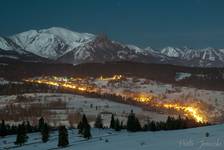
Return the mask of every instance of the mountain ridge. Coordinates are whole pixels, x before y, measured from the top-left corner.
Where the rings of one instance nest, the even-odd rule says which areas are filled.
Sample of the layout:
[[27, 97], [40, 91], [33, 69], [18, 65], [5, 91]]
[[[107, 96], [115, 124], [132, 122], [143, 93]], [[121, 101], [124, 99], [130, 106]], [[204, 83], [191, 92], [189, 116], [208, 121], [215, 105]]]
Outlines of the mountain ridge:
[[[57, 27], [52, 27], [52, 28], [37, 30], [31, 30], [13, 35], [8, 37], [0, 37], [0, 46], [1, 56], [3, 57], [5, 53], [9, 53], [6, 51], [14, 51], [22, 55], [26, 55], [28, 52], [34, 55], [31, 57], [42, 57], [49, 60], [62, 63], [77, 64], [89, 62], [121, 61], [132, 61], [148, 63], [162, 63], [195, 67], [224, 67], [224, 49], [216, 49], [212, 48], [196, 49], [186, 47], [182, 48], [170, 47], [170, 46], [160, 49], [152, 49], [151, 47], [143, 48], [130, 44], [123, 44], [119, 42], [110, 40], [106, 35], [96, 35], [88, 33], [80, 33], [68, 30], [68, 29]], [[4, 56], [7, 57], [8, 55]]]

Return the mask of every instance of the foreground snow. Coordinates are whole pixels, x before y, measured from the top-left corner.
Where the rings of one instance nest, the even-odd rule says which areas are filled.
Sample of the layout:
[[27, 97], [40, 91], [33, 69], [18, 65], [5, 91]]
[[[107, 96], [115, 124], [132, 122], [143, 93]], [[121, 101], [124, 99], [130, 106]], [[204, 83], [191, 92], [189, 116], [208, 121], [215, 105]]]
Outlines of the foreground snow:
[[[92, 129], [93, 138], [89, 140], [86, 140], [78, 136], [77, 130], [69, 130], [69, 137], [70, 145], [63, 149], [68, 150], [74, 149], [83, 150], [114, 150], [116, 147], [116, 150], [126, 150], [124, 149], [133, 150], [165, 150], [199, 150], [197, 149], [206, 150], [224, 150], [224, 135], [223, 133], [224, 129], [224, 125], [217, 125], [215, 126], [203, 127], [199, 128], [171, 131], [147, 132], [129, 133], [125, 131], [118, 132], [112, 131], [109, 129], [102, 130], [96, 129]], [[0, 139], [0, 149], [9, 148], [25, 150], [52, 149], [57, 149], [57, 131], [51, 134], [50, 141], [45, 144], [41, 142], [39, 133], [30, 134], [28, 143], [22, 147], [14, 147], [13, 141], [15, 140], [16, 136], [9, 136], [5, 138]], [[205, 138], [205, 132], [209, 132], [210, 136]]]

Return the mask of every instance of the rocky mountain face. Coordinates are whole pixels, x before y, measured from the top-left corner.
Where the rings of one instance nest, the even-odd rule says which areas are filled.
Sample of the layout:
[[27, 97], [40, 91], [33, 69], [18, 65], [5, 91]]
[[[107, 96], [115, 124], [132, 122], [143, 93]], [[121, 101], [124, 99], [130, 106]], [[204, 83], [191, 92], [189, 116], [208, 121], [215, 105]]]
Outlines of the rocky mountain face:
[[97, 36], [92, 34], [86, 33], [80, 33], [71, 31], [63, 28], [54, 27], [49, 29], [37, 30], [32, 30], [21, 33], [8, 37], [0, 37], [0, 59], [6, 58], [11, 59], [16, 59], [24, 61], [40, 61], [48, 59], [51, 62], [75, 64], [90, 62], [122, 61], [131, 61], [149, 63], [164, 63], [169, 64], [189, 66], [196, 67], [224, 67], [224, 49], [204, 48], [206, 49], [194, 49], [185, 47], [183, 48], [166, 47], [162, 49], [153, 49], [149, 47], [143, 49], [138, 47], [134, 45], [127, 45], [108, 39], [108, 37], [104, 35]]
[[64, 55], [57, 60], [60, 62], [77, 64], [85, 62], [97, 62], [116, 61], [127, 61], [154, 62], [158, 60], [149, 53], [145, 54], [143, 52], [139, 52], [125, 45], [109, 40], [105, 35], [101, 35], [99, 36], [98, 36], [93, 40], [87, 43], [82, 44]]

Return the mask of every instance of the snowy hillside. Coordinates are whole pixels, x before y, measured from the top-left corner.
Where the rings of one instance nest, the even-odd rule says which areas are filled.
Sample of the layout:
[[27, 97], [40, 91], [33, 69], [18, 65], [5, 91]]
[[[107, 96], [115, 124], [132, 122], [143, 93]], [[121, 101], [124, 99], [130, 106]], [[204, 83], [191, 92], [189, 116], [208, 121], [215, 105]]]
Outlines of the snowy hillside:
[[[199, 150], [197, 149], [206, 150], [223, 150], [224, 146], [223, 139], [224, 141], [223, 129], [224, 131], [224, 125], [216, 125], [218, 126], [213, 126], [182, 130], [170, 131], [147, 132], [143, 132], [131, 133], [125, 131], [117, 132], [107, 129], [104, 130], [94, 129], [91, 130], [93, 136], [90, 140], [86, 140], [78, 136], [77, 130], [69, 130], [69, 146], [62, 149], [70, 150], [74, 149], [83, 150], [115, 150], [126, 150], [124, 149], [133, 150], [150, 150], [148, 149], [157, 150]], [[53, 149], [61, 149], [57, 148], [58, 136], [58, 132], [52, 132], [50, 138], [50, 140], [46, 143], [42, 143], [40, 138], [41, 138], [39, 133], [28, 134], [29, 140], [24, 146], [20, 147], [15, 147], [13, 143], [17, 137], [13, 136], [9, 136], [5, 138], [0, 139], [0, 148], [4, 149], [11, 148], [25, 150], [35, 150], [44, 149], [48, 150]], [[205, 135], [207, 131], [211, 135], [207, 138]]]

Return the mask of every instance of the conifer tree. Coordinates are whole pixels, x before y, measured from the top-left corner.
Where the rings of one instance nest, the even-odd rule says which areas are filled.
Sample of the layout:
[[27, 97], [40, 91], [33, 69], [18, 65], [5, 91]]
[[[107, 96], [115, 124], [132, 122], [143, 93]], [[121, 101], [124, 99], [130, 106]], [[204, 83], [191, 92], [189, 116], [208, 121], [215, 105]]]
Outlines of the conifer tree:
[[83, 115], [82, 124], [83, 122], [83, 137], [89, 139], [91, 137], [90, 128], [91, 128], [85, 115]]
[[90, 129], [90, 125], [89, 124], [85, 126], [84, 125], [83, 136], [85, 138], [90, 139], [91, 137]]
[[64, 147], [68, 146], [69, 143], [68, 138], [68, 132], [65, 126], [60, 126], [59, 129], [58, 145], [58, 147]]
[[31, 133], [33, 131], [33, 127], [31, 126], [29, 121], [27, 121], [26, 124], [26, 128], [28, 133]]
[[50, 131], [49, 127], [47, 123], [45, 123], [42, 130], [41, 131], [42, 138], [42, 142], [45, 143], [49, 140], [49, 131]]
[[115, 124], [114, 115], [112, 113], [111, 117], [110, 126], [111, 129], [114, 129], [115, 128]]
[[86, 114], [84, 114], [81, 121], [80, 121], [78, 126], [79, 132], [79, 134], [82, 134], [84, 138], [85, 138], [89, 139], [91, 136], [90, 128], [91, 130], [91, 128], [85, 115]]
[[127, 126], [127, 130], [133, 132], [140, 131], [141, 130], [141, 126], [139, 120], [136, 118], [134, 113], [133, 112], [132, 110], [128, 117]]
[[176, 129], [176, 125], [177, 127], [175, 118], [168, 116], [166, 123], [167, 128], [166, 126], [167, 131], [168, 130], [171, 130]]
[[39, 120], [38, 129], [41, 131], [42, 130], [45, 123], [44, 118], [42, 116]]
[[81, 120], [78, 124], [77, 128], [78, 130], [78, 134], [82, 134], [83, 129], [83, 125]]
[[176, 122], [175, 129], [183, 129], [183, 123], [181, 122], [183, 122], [181, 117], [180, 114], [177, 120], [176, 118]]
[[27, 141], [28, 137], [26, 133], [27, 133], [25, 125], [25, 123], [24, 123], [20, 125], [19, 126], [17, 132], [17, 136], [15, 144], [21, 146]]
[[131, 112], [128, 117], [127, 124], [127, 130], [130, 131], [135, 131], [135, 113], [134, 115], [133, 110], [131, 110]]
[[120, 131], [121, 129], [120, 123], [119, 119], [116, 119], [115, 122], [115, 128], [114, 126], [115, 131]]
[[142, 129], [139, 121], [138, 118], [135, 118], [135, 130], [137, 131], [141, 131]]
[[151, 121], [150, 126], [150, 131], [156, 131], [157, 130], [156, 123], [153, 121]]
[[121, 121], [120, 124], [120, 129], [124, 129], [125, 128], [123, 124], [123, 121]]
[[7, 131], [6, 127], [5, 122], [3, 119], [2, 122], [0, 125], [0, 135], [1, 137], [5, 137], [7, 135]]
[[94, 123], [95, 128], [103, 128], [103, 126], [102, 119], [100, 114], [98, 114], [96, 118], [95, 125]]

